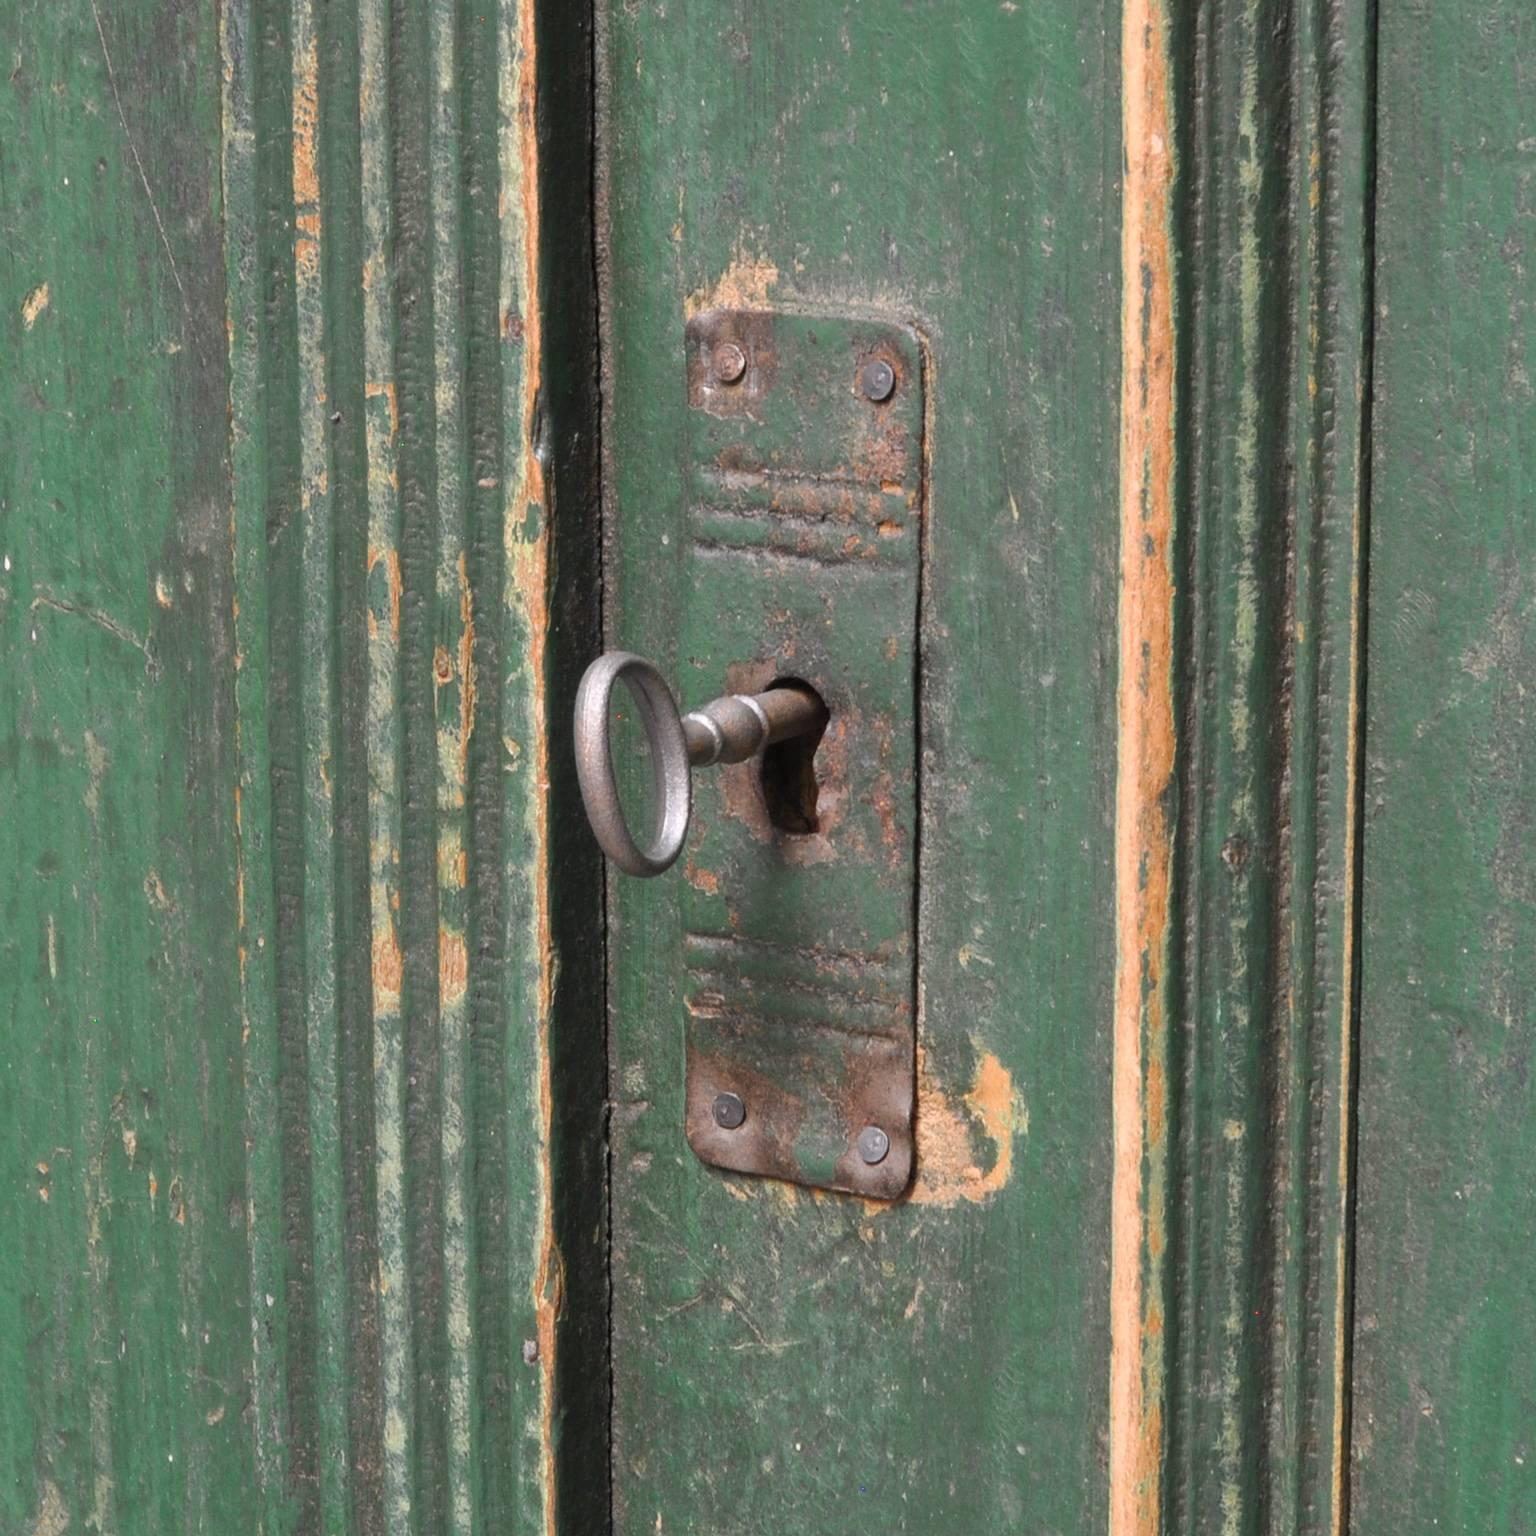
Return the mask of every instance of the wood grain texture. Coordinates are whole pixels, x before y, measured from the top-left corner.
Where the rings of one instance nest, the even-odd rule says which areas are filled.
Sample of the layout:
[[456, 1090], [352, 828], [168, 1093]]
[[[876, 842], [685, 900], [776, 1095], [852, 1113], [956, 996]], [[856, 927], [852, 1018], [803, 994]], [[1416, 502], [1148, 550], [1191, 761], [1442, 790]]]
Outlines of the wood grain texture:
[[[8, 1169], [0, 1193], [0, 1528], [7, 1531], [436, 1532], [593, 1530], [606, 1507], [603, 1226], [599, 956], [567, 942], [597, 922], [600, 874], [555, 777], [574, 782], [550, 725], [595, 634], [591, 474], [595, 370], [589, 249], [589, 33], [558, 6], [303, 0], [106, 4], [14, 6], [2, 26], [12, 72], [0, 100], [0, 268], [9, 346], [0, 461], [1, 861], [12, 872], [0, 942], [0, 1119]], [[540, 244], [545, 207], [561, 220], [561, 256]]]
[[[708, 306], [800, 308], [910, 323], [930, 347], [926, 566], [921, 631], [918, 1152], [909, 1198], [882, 1206], [714, 1172], [685, 1143], [680, 878], [613, 882], [615, 1527], [624, 1533], [723, 1530], [1097, 1530], [1106, 1522], [1110, 1073], [1119, 221], [1118, 11], [1097, 5], [953, 6], [944, 15], [898, 6], [733, 0], [732, 5], [606, 5], [604, 164], [609, 269], [605, 321], [609, 640], [653, 656], [694, 704], [720, 688], [735, 657], [679, 648], [687, 562], [684, 323]], [[854, 653], [889, 632], [877, 604], [828, 614]]]
[[1353, 1514], [1358, 1531], [1524, 1532], [1536, 1526], [1536, 1457], [1530, 1353], [1536, 1338], [1533, 1046], [1536, 1041], [1536, 717], [1530, 680], [1536, 649], [1536, 527], [1532, 504], [1532, 263], [1536, 230], [1536, 15], [1524, 4], [1479, 0], [1447, 14], [1420, 3], [1381, 8], [1380, 141], [1363, 944]]
[[0, 1529], [38, 1531], [253, 1527], [254, 1445], [245, 1426], [253, 1313], [245, 1238], [246, 1178], [232, 810], [236, 770], [221, 228], [218, 219], [218, 34], [209, 4], [95, 6], [10, 5], [0, 26], [8, 69], [0, 93], [0, 277], [7, 362], [0, 394], [0, 865], [6, 873], [0, 931]]

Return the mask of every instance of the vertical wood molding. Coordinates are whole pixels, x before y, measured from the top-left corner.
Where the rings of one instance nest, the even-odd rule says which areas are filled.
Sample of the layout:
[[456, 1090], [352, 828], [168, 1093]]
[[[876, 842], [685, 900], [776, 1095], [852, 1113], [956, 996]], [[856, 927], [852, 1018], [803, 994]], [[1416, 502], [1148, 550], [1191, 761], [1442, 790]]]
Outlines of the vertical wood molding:
[[[593, 571], [591, 286], [589, 44], [585, 14], [518, 0], [494, 6], [395, 0], [229, 0], [221, 15], [239, 761], [235, 806], [239, 862], [256, 1444], [264, 1527], [272, 1531], [445, 1532], [594, 1530], [606, 1507], [604, 1354], [603, 1165], [586, 1106], [603, 1095], [599, 958], [579, 948], [601, 907], [596, 858], [576, 841], [555, 739], [597, 626], [571, 594]], [[550, 189], [562, 219], [554, 254], [540, 216]]]
[[1168, 7], [1141, 0], [1125, 9], [1123, 72], [1125, 144], [1120, 727], [1111, 1532], [1335, 1532], [1344, 1526], [1352, 1072], [1365, 446], [1368, 390], [1373, 8], [1364, 0], [1224, 0]]

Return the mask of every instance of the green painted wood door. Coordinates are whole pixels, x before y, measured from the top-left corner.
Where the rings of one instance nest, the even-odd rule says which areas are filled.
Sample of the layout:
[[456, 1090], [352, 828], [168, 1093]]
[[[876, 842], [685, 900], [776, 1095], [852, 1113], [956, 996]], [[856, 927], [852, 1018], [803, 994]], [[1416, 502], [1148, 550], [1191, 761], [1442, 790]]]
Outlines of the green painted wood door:
[[[829, 1532], [1518, 1533], [1534, 1528], [1531, 1038], [1533, 1009], [1531, 329], [1536, 22], [1509, 0], [891, 0], [8, 0], [0, 17], [0, 1230], [0, 1536]], [[882, 986], [908, 989], [915, 1170], [899, 1199], [866, 1199], [708, 1167], [686, 1135], [701, 951], [794, 949], [769, 1015], [811, 1021], [869, 960], [802, 931], [809, 912], [864, 924], [883, 901]], [[822, 740], [822, 831], [775, 828], [750, 771], [699, 792], [693, 844], [667, 876], [638, 882], [604, 870], [577, 794], [570, 714], [581, 669], [605, 647], [651, 655], [689, 706], [753, 678], [793, 635], [895, 700]], [[898, 396], [771, 415], [778, 491], [703, 452], [690, 326], [722, 312], [781, 340], [779, 382], [837, 377], [839, 347], [891, 347]], [[839, 422], [905, 422], [854, 461], [837, 460]]]

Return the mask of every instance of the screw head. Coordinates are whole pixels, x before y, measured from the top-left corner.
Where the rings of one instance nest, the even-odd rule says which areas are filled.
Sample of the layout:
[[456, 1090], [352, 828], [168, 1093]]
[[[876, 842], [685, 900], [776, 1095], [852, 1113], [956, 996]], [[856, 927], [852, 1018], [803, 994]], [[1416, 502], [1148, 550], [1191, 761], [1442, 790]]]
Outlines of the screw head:
[[714, 1121], [722, 1128], [732, 1130], [740, 1127], [745, 1121], [747, 1114], [745, 1102], [739, 1095], [731, 1092], [722, 1092], [715, 1097], [712, 1108]]
[[745, 375], [747, 364], [745, 355], [741, 347], [731, 342], [724, 342], [715, 347], [712, 357], [713, 372], [718, 381], [725, 384], [733, 384], [739, 382]]
[[866, 398], [875, 403], [881, 403], [889, 399], [894, 392], [896, 381], [895, 371], [889, 363], [881, 359], [874, 359], [864, 365], [860, 378], [860, 387]]
[[868, 1125], [861, 1130], [857, 1139], [857, 1148], [860, 1156], [865, 1163], [872, 1166], [880, 1164], [887, 1157], [890, 1147], [890, 1140], [888, 1134], [878, 1126]]

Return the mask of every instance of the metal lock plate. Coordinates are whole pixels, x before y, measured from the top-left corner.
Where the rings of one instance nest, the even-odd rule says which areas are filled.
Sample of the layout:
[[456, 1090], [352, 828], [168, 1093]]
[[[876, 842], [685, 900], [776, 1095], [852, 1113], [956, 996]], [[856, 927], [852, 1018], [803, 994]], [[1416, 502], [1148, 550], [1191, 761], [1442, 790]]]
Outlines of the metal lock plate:
[[[899, 1196], [912, 1178], [915, 1047], [918, 612], [925, 482], [923, 352], [913, 331], [873, 320], [717, 309], [687, 323], [689, 453], [687, 606], [680, 649], [685, 699], [725, 687], [746, 694], [791, 677], [814, 685], [831, 711], [815, 756], [815, 830], [786, 831], [810, 796], [786, 804], [762, 758], [700, 777], [683, 894], [688, 1141], [705, 1163], [881, 1199]], [[722, 657], [739, 663], [719, 676]]]

